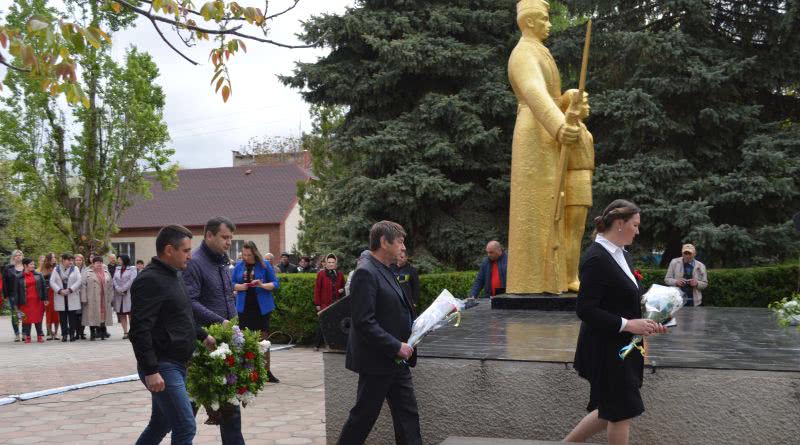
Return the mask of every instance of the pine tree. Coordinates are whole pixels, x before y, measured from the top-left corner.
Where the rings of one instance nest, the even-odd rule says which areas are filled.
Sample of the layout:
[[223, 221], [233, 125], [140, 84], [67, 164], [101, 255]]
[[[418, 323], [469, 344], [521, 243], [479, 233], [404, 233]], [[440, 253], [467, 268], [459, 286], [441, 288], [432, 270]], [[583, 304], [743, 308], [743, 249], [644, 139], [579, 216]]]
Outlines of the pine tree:
[[[800, 244], [788, 220], [800, 207], [800, 99], [797, 94], [800, 72], [800, 3], [796, 1], [711, 1], [707, 0], [621, 1], [572, 1], [573, 13], [594, 16], [594, 32], [587, 89], [593, 113], [588, 122], [596, 142], [598, 168], [594, 177], [595, 213], [614, 198], [630, 198], [643, 207], [643, 229], [636, 246], [645, 251], [665, 249], [662, 265], [678, 254], [682, 242], [696, 242], [702, 257], [715, 266], [741, 265], [792, 258]], [[578, 70], [583, 33], [576, 29], [554, 36], [550, 46], [561, 67]]]
[[511, 136], [516, 101], [508, 86], [506, 63], [516, 35], [514, 0], [364, 0], [341, 16], [324, 15], [306, 22], [303, 38], [308, 42], [320, 40], [333, 51], [315, 63], [298, 64], [293, 76], [283, 77], [284, 83], [303, 90], [304, 99], [315, 105], [344, 105], [348, 110], [341, 129], [332, 141], [331, 150], [348, 172], [325, 185], [328, 195], [324, 211], [327, 223], [336, 227], [325, 242], [353, 255], [366, 246], [368, 229], [373, 222], [383, 219], [396, 220], [408, 230], [407, 247], [417, 260], [435, 267], [440, 263], [460, 267], [472, 266], [490, 238], [504, 239], [507, 229], [508, 187]]

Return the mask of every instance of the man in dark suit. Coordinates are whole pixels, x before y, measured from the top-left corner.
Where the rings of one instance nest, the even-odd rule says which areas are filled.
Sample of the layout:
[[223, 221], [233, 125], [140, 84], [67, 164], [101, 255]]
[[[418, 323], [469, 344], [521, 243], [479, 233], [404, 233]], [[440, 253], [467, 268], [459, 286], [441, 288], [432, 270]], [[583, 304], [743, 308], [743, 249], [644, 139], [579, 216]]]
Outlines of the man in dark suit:
[[410, 335], [414, 316], [412, 305], [395, 278], [390, 267], [405, 250], [404, 242], [405, 232], [401, 226], [389, 221], [381, 221], [372, 226], [369, 237], [370, 256], [361, 262], [353, 275], [350, 288], [352, 327], [350, 331], [346, 359], [346, 368], [359, 374], [356, 405], [351, 410], [338, 441], [338, 445], [358, 445], [364, 443], [380, 413], [384, 399], [388, 402], [393, 419], [396, 444], [422, 445], [417, 404], [409, 367], [414, 366], [416, 357], [413, 348], [406, 343]]

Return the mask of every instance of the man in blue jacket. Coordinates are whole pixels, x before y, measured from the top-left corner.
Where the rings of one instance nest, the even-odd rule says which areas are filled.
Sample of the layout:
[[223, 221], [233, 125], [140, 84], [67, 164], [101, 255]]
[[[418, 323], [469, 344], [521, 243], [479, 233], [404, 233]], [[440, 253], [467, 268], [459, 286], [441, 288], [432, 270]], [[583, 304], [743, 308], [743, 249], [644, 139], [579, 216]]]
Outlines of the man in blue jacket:
[[[228, 324], [237, 314], [227, 253], [231, 247], [235, 224], [225, 217], [215, 217], [208, 221], [204, 229], [204, 240], [198, 249], [194, 251], [183, 276], [196, 321], [201, 327], [216, 323]], [[244, 445], [244, 441], [241, 430], [241, 414], [238, 405], [232, 415], [223, 419], [220, 424], [220, 431], [223, 445]]]
[[469, 294], [470, 298], [477, 298], [480, 294], [482, 289], [486, 297], [492, 297], [505, 292], [506, 283], [507, 261], [507, 256], [501, 244], [495, 240], [491, 240], [486, 247], [486, 252], [487, 256], [480, 265], [480, 268]]

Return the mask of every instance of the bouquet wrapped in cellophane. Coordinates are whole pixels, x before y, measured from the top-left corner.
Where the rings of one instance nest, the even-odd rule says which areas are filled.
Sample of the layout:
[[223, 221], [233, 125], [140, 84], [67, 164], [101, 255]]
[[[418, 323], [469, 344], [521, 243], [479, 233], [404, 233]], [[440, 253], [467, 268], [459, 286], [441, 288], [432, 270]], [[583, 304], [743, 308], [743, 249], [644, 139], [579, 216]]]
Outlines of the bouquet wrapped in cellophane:
[[455, 321], [455, 326], [459, 326], [461, 317], [461, 312], [465, 307], [465, 301], [457, 299], [445, 288], [440, 294], [423, 313], [416, 318], [412, 326], [412, 331], [407, 343], [414, 348], [427, 334], [448, 324]]
[[[671, 287], [653, 284], [649, 290], [642, 296], [642, 303], [644, 307], [644, 313], [642, 318], [656, 321], [658, 323], [664, 323], [671, 319], [674, 315], [684, 304], [680, 289], [676, 287]], [[645, 352], [641, 344], [643, 336], [639, 335], [635, 335], [630, 343], [621, 349], [619, 353], [620, 359], [625, 359], [633, 349], [638, 349], [643, 356]]]

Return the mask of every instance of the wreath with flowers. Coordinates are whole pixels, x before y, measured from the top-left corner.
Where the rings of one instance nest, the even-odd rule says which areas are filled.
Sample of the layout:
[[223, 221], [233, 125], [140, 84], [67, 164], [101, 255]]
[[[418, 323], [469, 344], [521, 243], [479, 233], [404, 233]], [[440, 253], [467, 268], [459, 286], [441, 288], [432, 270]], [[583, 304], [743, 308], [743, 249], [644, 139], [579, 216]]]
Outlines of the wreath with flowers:
[[268, 379], [265, 355], [269, 350], [271, 342], [261, 339], [261, 333], [247, 329], [241, 330], [235, 318], [228, 325], [214, 324], [207, 328], [207, 332], [216, 339], [217, 345], [215, 351], [209, 351], [199, 342], [188, 368], [186, 383], [189, 395], [193, 402], [204, 407], [208, 415], [207, 424], [218, 424], [225, 417], [231, 414], [235, 406], [246, 407], [263, 388]]

